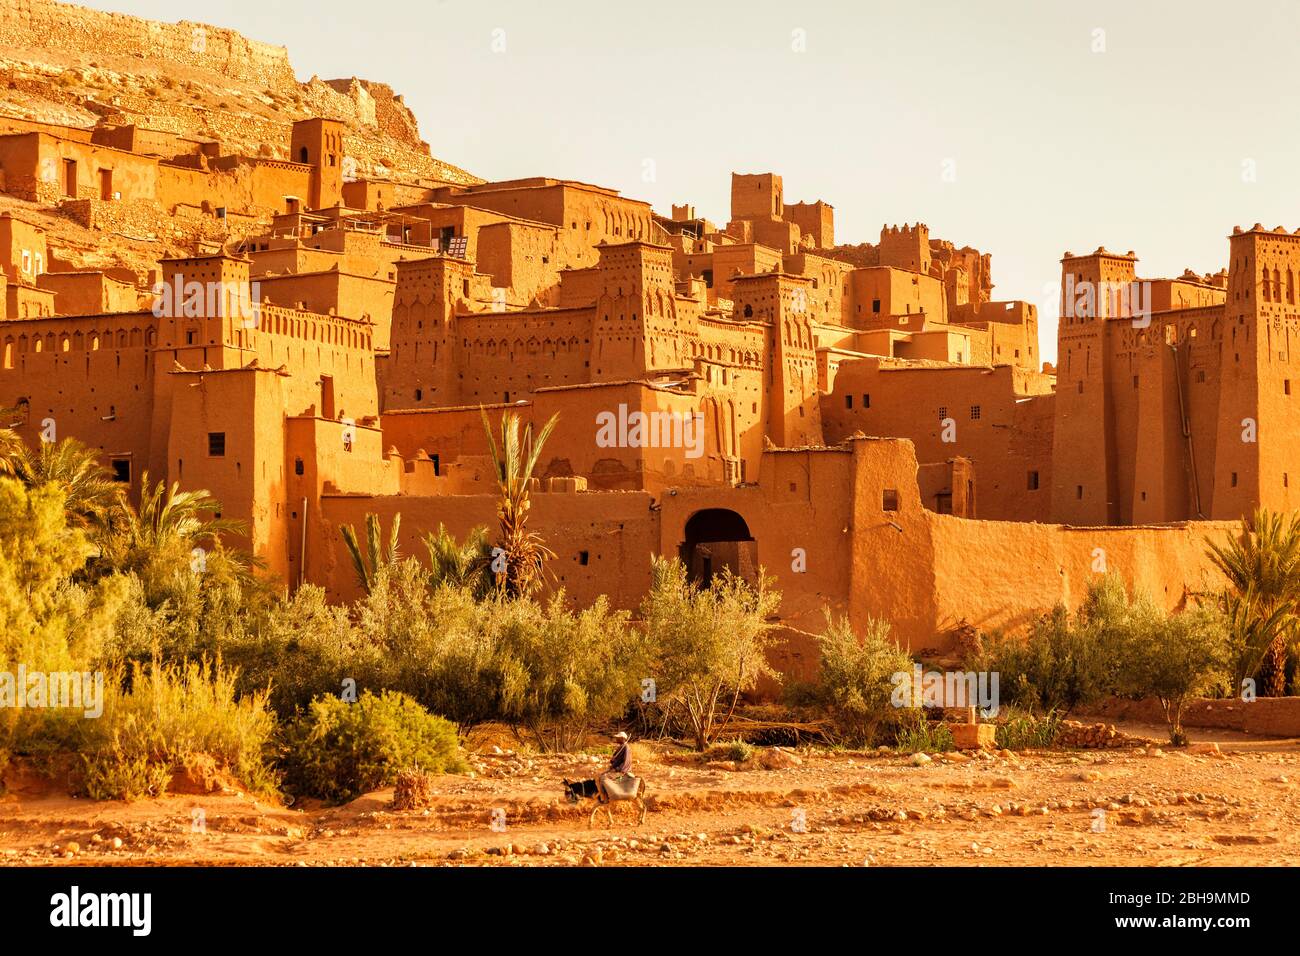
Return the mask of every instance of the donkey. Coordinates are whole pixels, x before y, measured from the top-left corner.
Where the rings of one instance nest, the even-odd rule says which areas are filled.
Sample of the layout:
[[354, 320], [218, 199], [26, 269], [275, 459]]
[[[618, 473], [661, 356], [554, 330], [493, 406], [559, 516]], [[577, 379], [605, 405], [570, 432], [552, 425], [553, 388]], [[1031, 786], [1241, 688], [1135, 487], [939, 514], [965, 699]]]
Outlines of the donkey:
[[627, 773], [618, 781], [612, 781], [602, 778], [577, 781], [563, 780], [566, 800], [571, 803], [576, 804], [585, 799], [592, 799], [596, 801], [589, 818], [589, 827], [594, 826], [595, 817], [601, 806], [605, 807], [609, 828], [613, 825], [611, 803], [617, 801], [634, 801], [640, 810], [638, 825], [644, 824], [647, 808], [644, 798], [646, 788], [644, 779]]

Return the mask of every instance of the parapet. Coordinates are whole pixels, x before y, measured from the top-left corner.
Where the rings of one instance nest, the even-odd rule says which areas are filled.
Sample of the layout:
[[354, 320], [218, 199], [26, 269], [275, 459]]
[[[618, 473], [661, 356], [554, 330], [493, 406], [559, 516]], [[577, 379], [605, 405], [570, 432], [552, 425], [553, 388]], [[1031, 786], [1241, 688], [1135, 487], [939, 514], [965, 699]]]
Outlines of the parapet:
[[582, 476], [570, 476], [568, 477], [554, 477], [546, 479], [546, 491], [553, 493], [577, 493], [587, 491], [587, 478]]
[[1247, 230], [1239, 226], [1234, 226], [1229, 239], [1247, 235], [1256, 234], [1293, 237], [1300, 236], [1300, 228], [1293, 232], [1289, 231], [1284, 227], [1280, 225], [1271, 230], [1257, 222]]
[[882, 239], [886, 236], [909, 236], [923, 234], [928, 236], [929, 228], [925, 223], [918, 222], [913, 225], [905, 223], [901, 226], [897, 225], [887, 226], [882, 226], [881, 234]]

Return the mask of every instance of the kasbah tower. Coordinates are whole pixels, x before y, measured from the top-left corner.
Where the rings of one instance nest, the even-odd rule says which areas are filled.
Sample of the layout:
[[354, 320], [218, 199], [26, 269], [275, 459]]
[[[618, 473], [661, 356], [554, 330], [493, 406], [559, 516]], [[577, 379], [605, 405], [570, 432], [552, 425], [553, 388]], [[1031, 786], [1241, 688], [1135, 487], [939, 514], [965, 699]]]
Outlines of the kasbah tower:
[[[535, 425], [560, 416], [539, 468], [532, 523], [556, 552], [553, 583], [580, 604], [607, 593], [615, 606], [634, 607], [649, 586], [651, 554], [679, 555], [699, 580], [728, 567], [751, 577], [764, 568], [782, 592], [780, 669], [806, 676], [824, 611], [886, 618], [913, 652], [947, 653], [959, 627], [1018, 629], [1060, 600], [1075, 606], [1097, 574], [1097, 559], [1172, 610], [1213, 583], [1204, 539], [1225, 536], [1258, 504], [1292, 510], [1300, 460], [1293, 363], [1300, 233], [1233, 228], [1221, 272], [1140, 280], [1135, 253], [1064, 254], [1057, 367], [1042, 364], [1035, 305], [994, 299], [990, 254], [933, 236], [925, 224], [885, 224], [876, 244], [838, 245], [829, 202], [789, 202], [777, 173], [732, 173], [729, 220], [710, 222], [686, 202], [666, 212], [598, 185], [545, 176], [489, 183], [430, 156], [399, 96], [376, 84], [338, 79], [306, 85], [317, 114], [233, 122], [197, 133], [157, 95], [104, 111], [93, 126], [0, 116], [0, 399], [28, 443], [51, 431], [89, 443], [134, 497], [144, 476], [211, 492], [248, 530], [243, 541], [289, 589], [315, 583], [340, 602], [356, 596], [339, 529], [377, 513], [386, 529], [400, 512], [403, 550], [443, 523], [455, 535], [496, 522], [492, 477], [481, 419], [513, 412]], [[39, 0], [6, 0], [5, 45], [41, 42], [50, 50], [150, 55], [196, 71], [188, 25], [151, 24]], [[209, 27], [205, 48], [222, 52], [224, 76], [268, 90], [294, 83], [285, 52]], [[600, 422], [614, 420], [616, 440], [600, 440]]]

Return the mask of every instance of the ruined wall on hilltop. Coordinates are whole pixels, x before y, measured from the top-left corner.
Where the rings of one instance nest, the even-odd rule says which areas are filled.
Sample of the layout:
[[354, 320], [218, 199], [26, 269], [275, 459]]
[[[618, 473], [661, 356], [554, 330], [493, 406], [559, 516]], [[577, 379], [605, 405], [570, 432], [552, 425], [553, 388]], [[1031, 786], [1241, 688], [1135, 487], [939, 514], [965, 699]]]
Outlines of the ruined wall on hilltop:
[[349, 79], [337, 79], [324, 81], [326, 85], [350, 101], [354, 105], [359, 123], [373, 128], [380, 134], [395, 141], [414, 147], [427, 147], [427, 143], [420, 139], [417, 120], [412, 112], [405, 104], [402, 95], [396, 94], [389, 85], [353, 77]]
[[292, 122], [318, 116], [346, 123], [345, 150], [353, 176], [474, 184], [482, 180], [431, 155], [430, 145], [420, 138], [416, 118], [389, 86], [361, 79], [297, 81], [286, 48], [248, 39], [235, 31], [197, 22], [164, 23], [46, 0], [0, 0], [0, 112], [43, 122], [79, 126], [136, 124], [148, 129], [219, 140], [224, 152], [284, 159]]
[[109, 56], [136, 56], [152, 61], [174, 62], [196, 67], [215, 68], [228, 77], [268, 87], [296, 83], [285, 48], [247, 39], [234, 30], [188, 21], [169, 24], [121, 14], [102, 12], [47, 0], [0, 0], [0, 45], [76, 55]]

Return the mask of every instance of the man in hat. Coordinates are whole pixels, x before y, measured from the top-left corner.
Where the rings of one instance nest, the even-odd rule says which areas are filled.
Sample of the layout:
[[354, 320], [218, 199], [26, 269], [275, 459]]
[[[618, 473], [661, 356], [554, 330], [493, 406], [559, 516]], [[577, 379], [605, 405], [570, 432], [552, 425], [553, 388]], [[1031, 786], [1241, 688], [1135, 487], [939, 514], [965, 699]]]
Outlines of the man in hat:
[[611, 760], [608, 770], [600, 775], [600, 781], [602, 788], [607, 780], [618, 780], [631, 772], [631, 754], [628, 734], [621, 731], [613, 736], [616, 748]]
[[631, 773], [631, 756], [628, 733], [621, 731], [613, 736], [616, 743], [616, 749], [611, 760], [609, 773]]

